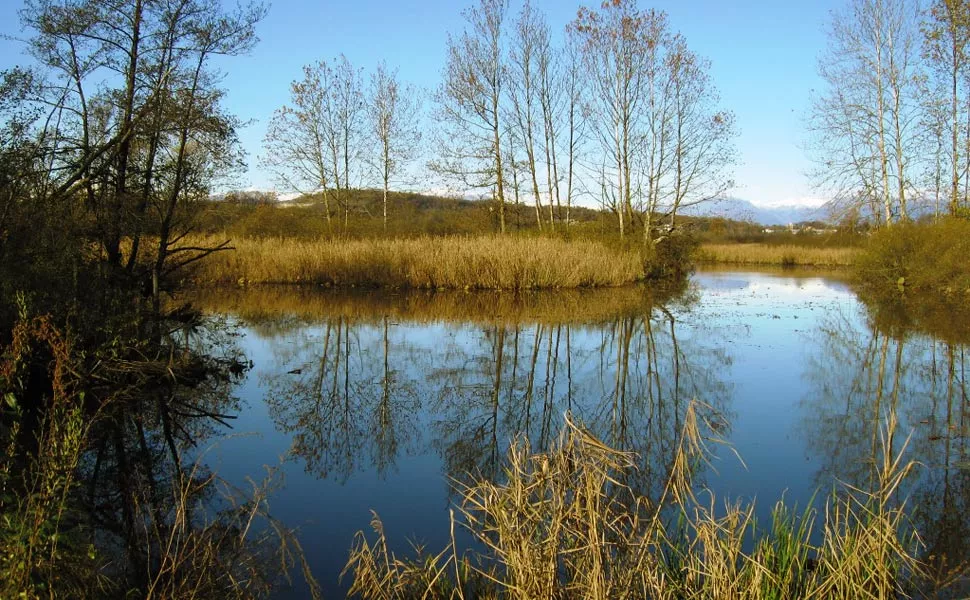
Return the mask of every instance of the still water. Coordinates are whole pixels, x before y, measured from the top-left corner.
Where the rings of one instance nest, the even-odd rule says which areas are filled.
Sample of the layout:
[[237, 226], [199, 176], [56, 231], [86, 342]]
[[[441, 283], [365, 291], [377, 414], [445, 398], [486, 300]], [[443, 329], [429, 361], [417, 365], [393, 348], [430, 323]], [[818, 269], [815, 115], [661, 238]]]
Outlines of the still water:
[[[689, 401], [697, 399], [716, 460], [695, 481], [725, 499], [755, 500], [762, 518], [779, 498], [800, 506], [842, 484], [863, 485], [879, 455], [879, 433], [890, 411], [900, 419], [893, 443], [922, 464], [905, 489], [929, 554], [967, 558], [970, 535], [970, 470], [966, 334], [946, 317], [913, 317], [866, 306], [843, 280], [812, 273], [700, 272], [686, 289], [666, 296], [638, 289], [526, 294], [342, 292], [281, 289], [223, 292], [199, 300], [209, 312], [225, 315], [239, 327], [238, 348], [253, 365], [234, 391], [240, 405], [229, 436], [214, 438], [204, 450], [207, 464], [231, 483], [263, 478], [270, 467], [283, 476], [269, 503], [273, 516], [297, 530], [309, 563], [329, 597], [348, 586], [337, 582], [356, 531], [368, 530], [372, 510], [380, 515], [394, 550], [405, 554], [413, 541], [436, 553], [449, 541], [449, 510], [457, 499], [452, 484], [473, 475], [500, 478], [510, 441], [524, 435], [535, 450], [548, 447], [560, 432], [567, 411], [609, 445], [635, 452], [639, 458], [634, 484], [649, 495], [663, 483]], [[302, 595], [298, 585], [283, 597]]]

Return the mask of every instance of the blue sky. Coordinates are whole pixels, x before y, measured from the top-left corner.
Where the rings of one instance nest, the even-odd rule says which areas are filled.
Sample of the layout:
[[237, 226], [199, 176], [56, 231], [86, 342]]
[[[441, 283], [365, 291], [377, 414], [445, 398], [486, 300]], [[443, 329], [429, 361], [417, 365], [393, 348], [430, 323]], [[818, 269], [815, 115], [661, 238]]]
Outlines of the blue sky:
[[[812, 167], [803, 149], [806, 141], [805, 125], [812, 90], [819, 86], [815, 63], [825, 44], [824, 29], [832, 10], [841, 7], [840, 0], [779, 1], [641, 0], [640, 7], [666, 10], [672, 28], [683, 33], [693, 51], [711, 60], [713, 78], [722, 95], [722, 107], [735, 111], [740, 132], [737, 142], [741, 162], [734, 171], [737, 187], [732, 195], [763, 205], [820, 202], [805, 173]], [[245, 187], [271, 188], [271, 179], [256, 165], [266, 124], [274, 109], [287, 102], [289, 83], [299, 76], [303, 64], [344, 53], [354, 65], [370, 70], [382, 59], [399, 68], [401, 78], [431, 90], [437, 85], [444, 62], [447, 33], [457, 33], [464, 27], [461, 12], [471, 0], [397, 0], [310, 1], [278, 0], [257, 28], [261, 41], [251, 55], [222, 62], [230, 110], [250, 124], [240, 134], [251, 167], [240, 183]], [[580, 2], [573, 0], [535, 0], [535, 5], [545, 13], [554, 32], [559, 32], [574, 17]], [[22, 2], [5, 0], [0, 7], [0, 34], [20, 35], [17, 14]], [[26, 61], [17, 43], [0, 39], [0, 69]]]

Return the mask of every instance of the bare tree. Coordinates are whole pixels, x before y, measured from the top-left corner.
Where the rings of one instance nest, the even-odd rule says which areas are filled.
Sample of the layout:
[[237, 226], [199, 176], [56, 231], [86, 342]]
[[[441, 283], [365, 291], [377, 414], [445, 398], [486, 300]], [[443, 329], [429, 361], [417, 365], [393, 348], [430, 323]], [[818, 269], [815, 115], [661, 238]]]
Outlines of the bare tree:
[[541, 28], [543, 24], [539, 15], [533, 9], [530, 2], [526, 1], [515, 25], [513, 39], [508, 62], [510, 111], [515, 129], [515, 138], [523, 145], [534, 201], [537, 226], [542, 231], [542, 193], [539, 185], [535, 138], [540, 125], [540, 69], [538, 52], [543, 41]]
[[[592, 125], [600, 148], [598, 172], [602, 203], [616, 212], [621, 236], [638, 223], [643, 227], [644, 244], [661, 242], [674, 227], [679, 209], [719, 198], [733, 185], [728, 172], [735, 159], [733, 139], [736, 134], [733, 114], [717, 108], [719, 97], [709, 75], [710, 63], [690, 51], [683, 37], [670, 31], [665, 13], [654, 11], [638, 12], [634, 1], [618, 0], [604, 4], [600, 12], [582, 8], [571, 28], [590, 79], [593, 108]], [[653, 226], [655, 215], [667, 220], [666, 227], [659, 230]], [[570, 100], [570, 123], [576, 100]]]
[[371, 77], [369, 92], [368, 105], [371, 132], [378, 140], [378, 155], [375, 161], [383, 193], [383, 229], [387, 230], [387, 215], [388, 195], [392, 179], [401, 173], [407, 162], [415, 156], [422, 136], [419, 127], [419, 116], [421, 109], [420, 97], [414, 88], [400, 83], [397, 78], [397, 72], [388, 70], [386, 64], [382, 63]]
[[566, 43], [563, 64], [562, 91], [565, 105], [564, 114], [566, 131], [565, 135], [566, 183], [566, 209], [565, 224], [569, 226], [572, 203], [577, 187], [574, 183], [578, 169], [578, 159], [586, 135], [587, 113], [584, 96], [586, 80], [581, 55], [571, 36]]
[[331, 64], [323, 61], [304, 66], [302, 79], [291, 83], [291, 103], [276, 110], [268, 126], [264, 141], [264, 155], [262, 161], [276, 176], [278, 184], [285, 189], [305, 194], [320, 191], [323, 197], [328, 225], [332, 225], [331, 199], [335, 200], [337, 213], [343, 209], [345, 225], [349, 217], [349, 200], [353, 182], [361, 172], [362, 145], [365, 108], [360, 72], [342, 55]]
[[736, 133], [733, 114], [717, 108], [718, 95], [711, 82], [708, 61], [698, 57], [688, 49], [682, 37], [676, 36], [672, 41], [667, 61], [671, 85], [673, 128], [672, 151], [673, 165], [670, 203], [664, 207], [669, 229], [673, 230], [678, 210], [722, 197], [734, 185], [727, 172], [736, 159], [732, 141]]
[[362, 79], [361, 70], [353, 67], [345, 56], [341, 55], [335, 62], [333, 70], [334, 76], [332, 91], [335, 105], [334, 142], [332, 152], [334, 179], [337, 201], [344, 211], [344, 226], [348, 225], [353, 189], [359, 185], [363, 169], [361, 162], [363, 158], [366, 115], [366, 103]]
[[447, 61], [444, 72], [444, 80], [436, 95], [437, 117], [442, 129], [437, 134], [438, 157], [429, 164], [432, 170], [469, 188], [491, 190], [497, 203], [501, 232], [505, 233], [505, 189], [502, 138], [505, 134], [502, 105], [505, 76], [503, 65], [502, 30], [507, 11], [507, 0], [480, 0], [477, 6], [464, 13], [469, 27], [457, 39], [449, 36]]
[[[949, 159], [944, 166], [941, 160], [936, 161], [938, 168], [932, 170], [934, 184], [943, 178], [945, 167], [949, 175], [949, 193], [948, 210], [951, 215], [957, 214], [960, 205], [966, 203], [967, 191], [970, 186], [970, 92], [970, 57], [967, 50], [970, 45], [970, 9], [965, 2], [954, 0], [936, 0], [930, 8], [924, 27], [924, 54], [928, 60], [932, 84], [929, 97], [931, 117], [928, 124], [937, 143], [949, 140], [944, 157], [943, 147], [935, 148], [933, 154], [941, 159]], [[944, 104], [948, 110], [940, 110]]]
[[599, 11], [581, 7], [571, 29], [579, 40], [592, 91], [591, 96], [597, 113], [594, 126], [604, 159], [600, 169], [604, 202], [616, 212], [621, 238], [625, 233], [633, 214], [634, 174], [637, 170], [636, 138], [640, 135], [640, 108], [645, 99], [643, 79], [647, 69], [646, 61], [649, 45], [657, 41], [651, 37], [651, 30], [657, 29], [657, 20], [665, 20], [664, 14], [653, 11], [642, 13], [637, 9], [635, 0], [617, 0], [604, 3]]
[[919, 105], [915, 97], [918, 65], [916, 61], [916, 42], [917, 6], [910, 0], [853, 0], [846, 11], [834, 14], [830, 27], [828, 52], [820, 59], [819, 70], [827, 88], [813, 108], [812, 125], [817, 137], [818, 181], [848, 203], [868, 205], [876, 218], [886, 224], [907, 217], [907, 196], [913, 184], [917, 145], [916, 128], [920, 114]]
[[557, 143], [559, 123], [564, 105], [564, 79], [562, 53], [553, 48], [549, 27], [543, 18], [535, 19], [536, 39], [535, 55], [538, 71], [538, 92], [542, 115], [543, 133], [550, 226], [555, 229], [554, 205], [561, 220], [560, 178], [559, 177]]

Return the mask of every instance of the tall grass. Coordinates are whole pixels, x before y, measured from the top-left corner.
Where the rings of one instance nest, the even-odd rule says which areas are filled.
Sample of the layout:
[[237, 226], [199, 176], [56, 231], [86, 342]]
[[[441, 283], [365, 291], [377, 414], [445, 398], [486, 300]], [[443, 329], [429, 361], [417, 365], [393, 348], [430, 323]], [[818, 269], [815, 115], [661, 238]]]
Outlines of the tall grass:
[[[643, 278], [643, 264], [636, 250], [616, 250], [596, 242], [503, 236], [423, 238], [411, 239], [384, 239], [303, 241], [292, 239], [242, 239], [234, 242], [235, 251], [219, 253], [202, 262], [193, 276], [200, 284], [240, 284], [289, 283], [371, 287], [446, 289], [517, 289], [600, 287], [626, 285]], [[211, 244], [214, 239], [201, 238], [190, 244], [199, 246]]]
[[[454, 542], [440, 554], [408, 559], [391, 554], [376, 514], [373, 523], [376, 540], [359, 533], [344, 573], [353, 578], [351, 593], [364, 598], [576, 598], [725, 599], [777, 600], [789, 598], [897, 598], [920, 589], [925, 568], [915, 555], [918, 542], [905, 516], [905, 503], [898, 498], [898, 487], [913, 467], [891, 448], [895, 419], [889, 418], [883, 435], [882, 456], [875, 467], [873, 487], [866, 491], [848, 487], [830, 496], [821, 515], [810, 507], [798, 513], [779, 501], [766, 528], [755, 522], [753, 504], [719, 501], [712, 492], [694, 493], [691, 477], [694, 468], [710, 456], [696, 403], [688, 409], [676, 457], [660, 499], [649, 499], [624, 485], [624, 477], [637, 467], [634, 455], [608, 447], [569, 418], [557, 444], [547, 453], [532, 452], [524, 438], [512, 444], [504, 482], [480, 480], [462, 488], [462, 521], [485, 551], [480, 555], [457, 553]], [[821, 543], [812, 543], [817, 521], [820, 525]]]
[[769, 265], [789, 267], [802, 266], [835, 267], [847, 267], [853, 265], [860, 251], [856, 248], [844, 247], [831, 248], [793, 245], [746, 244], [703, 244], [694, 256], [697, 261], [703, 263], [718, 263], [748, 265]]

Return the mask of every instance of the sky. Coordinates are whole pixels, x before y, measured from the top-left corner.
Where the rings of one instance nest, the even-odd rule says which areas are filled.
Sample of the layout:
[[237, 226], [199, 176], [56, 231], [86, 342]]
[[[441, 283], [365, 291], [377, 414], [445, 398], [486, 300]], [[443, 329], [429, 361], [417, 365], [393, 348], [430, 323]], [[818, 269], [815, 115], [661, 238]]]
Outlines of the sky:
[[[812, 186], [808, 174], [812, 166], [805, 149], [807, 139], [806, 125], [813, 91], [820, 87], [816, 66], [826, 40], [824, 31], [832, 10], [838, 10], [845, 0], [810, 0], [802, 3], [773, 0], [640, 0], [641, 9], [654, 8], [668, 12], [670, 27], [684, 35], [691, 50], [711, 61], [711, 75], [721, 95], [721, 106], [735, 113], [740, 134], [736, 143], [741, 160], [734, 170], [736, 187], [731, 194], [761, 206], [822, 204], [825, 200]], [[228, 109], [247, 123], [239, 135], [250, 165], [237, 184], [242, 188], [272, 189], [272, 177], [258, 166], [264, 132], [273, 111], [287, 102], [290, 82], [300, 77], [302, 65], [344, 54], [355, 65], [371, 72], [382, 59], [399, 70], [400, 78], [430, 91], [440, 83], [448, 33], [457, 34], [465, 27], [461, 12], [472, 0], [276, 0], [256, 29], [261, 41], [249, 55], [220, 61]], [[532, 0], [545, 14], [555, 35], [561, 32], [583, 2], [576, 0]], [[16, 0], [0, 1], [0, 36], [22, 37], [17, 14], [23, 3]], [[29, 62], [17, 40], [0, 39], [0, 69]], [[598, 5], [600, 0], [586, 0], [586, 5]], [[512, 0], [513, 13], [519, 1]]]

